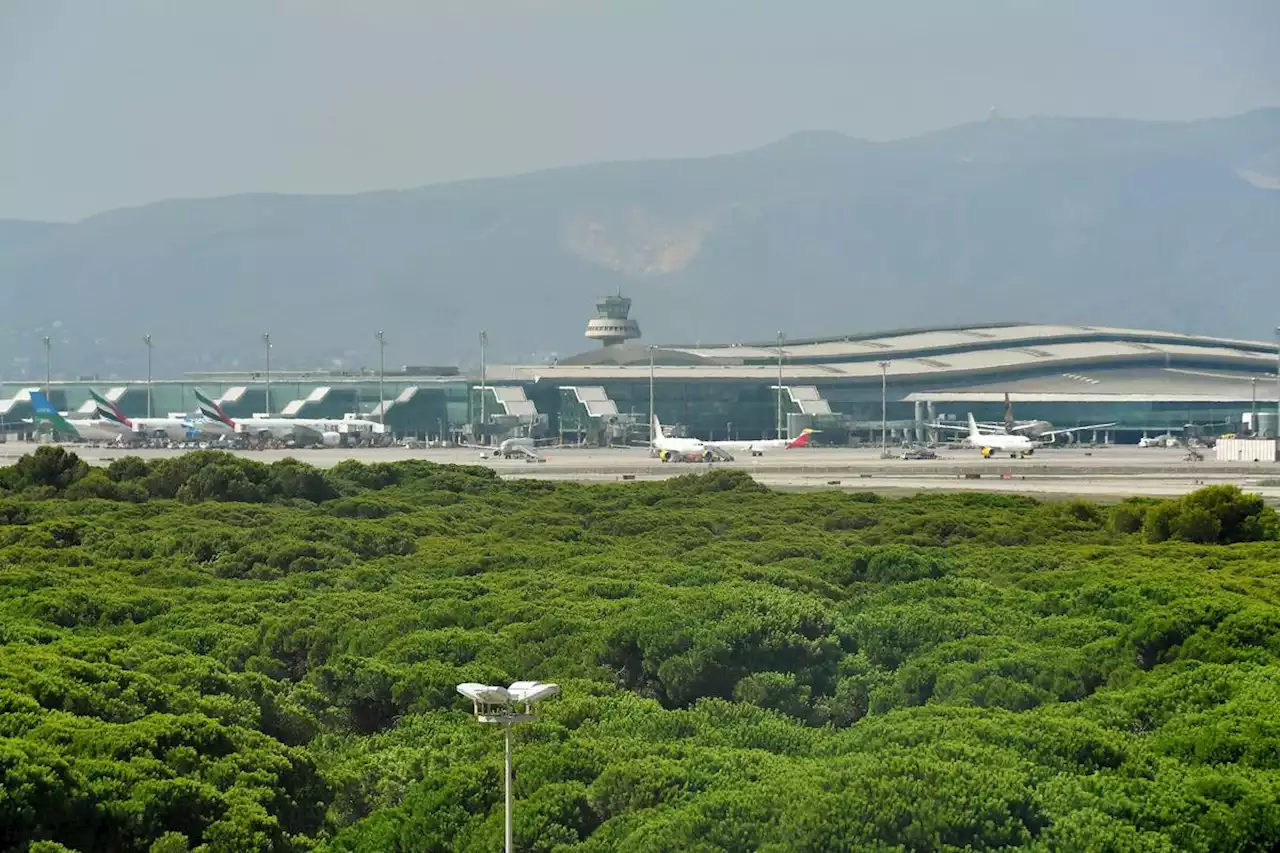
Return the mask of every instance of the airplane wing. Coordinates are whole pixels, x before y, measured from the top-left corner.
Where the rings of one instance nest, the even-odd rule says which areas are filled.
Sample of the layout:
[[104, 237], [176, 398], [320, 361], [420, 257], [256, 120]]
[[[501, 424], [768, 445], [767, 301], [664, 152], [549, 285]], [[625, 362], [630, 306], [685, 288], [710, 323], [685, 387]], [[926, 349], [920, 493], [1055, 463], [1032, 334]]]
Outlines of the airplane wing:
[[295, 424], [290, 425], [291, 430], [295, 439], [302, 438], [313, 439], [321, 437], [326, 431], [322, 425], [303, 421]]
[[[962, 425], [944, 422], [938, 422], [928, 425], [934, 428], [958, 431], [968, 433], [970, 428], [966, 425]], [[978, 423], [979, 427], [990, 426], [989, 424]]]
[[1116, 426], [1118, 422], [1110, 422], [1076, 427], [1047, 430], [1039, 434], [1040, 438], [1061, 434], [1070, 434], [1076, 432], [1090, 430], [1111, 428]]

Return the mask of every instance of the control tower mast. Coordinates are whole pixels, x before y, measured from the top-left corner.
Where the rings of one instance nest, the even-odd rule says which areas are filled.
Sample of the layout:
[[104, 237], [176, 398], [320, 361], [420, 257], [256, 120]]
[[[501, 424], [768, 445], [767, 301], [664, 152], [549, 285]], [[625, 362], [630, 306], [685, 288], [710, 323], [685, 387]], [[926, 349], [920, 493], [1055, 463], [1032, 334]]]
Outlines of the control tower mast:
[[603, 297], [596, 301], [598, 316], [588, 321], [585, 337], [594, 340], [599, 340], [605, 347], [621, 344], [627, 341], [640, 338], [641, 332], [637, 321], [628, 317], [632, 300], [619, 294], [612, 296]]

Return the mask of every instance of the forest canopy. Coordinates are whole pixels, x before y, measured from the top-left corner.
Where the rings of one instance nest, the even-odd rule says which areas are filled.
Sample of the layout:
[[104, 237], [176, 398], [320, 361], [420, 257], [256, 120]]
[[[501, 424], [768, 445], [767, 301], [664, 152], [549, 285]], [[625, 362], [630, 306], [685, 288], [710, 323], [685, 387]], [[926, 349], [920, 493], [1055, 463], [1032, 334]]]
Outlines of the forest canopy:
[[1023, 850], [1176, 851], [1272, 850], [1280, 843], [1280, 611], [1277, 607], [1280, 523], [1258, 497], [1215, 486], [1174, 501], [1134, 500], [1112, 506], [977, 494], [886, 499], [870, 493], [773, 493], [726, 469], [659, 482], [591, 485], [500, 479], [488, 468], [346, 462], [324, 472], [293, 460], [271, 464], [205, 451], [153, 462], [131, 457], [94, 469], [61, 448], [42, 447], [0, 475], [0, 849], [42, 853], [307, 851], [389, 853], [501, 849], [502, 738], [474, 721], [456, 683], [556, 680], [564, 692], [516, 735], [516, 849], [541, 853]]

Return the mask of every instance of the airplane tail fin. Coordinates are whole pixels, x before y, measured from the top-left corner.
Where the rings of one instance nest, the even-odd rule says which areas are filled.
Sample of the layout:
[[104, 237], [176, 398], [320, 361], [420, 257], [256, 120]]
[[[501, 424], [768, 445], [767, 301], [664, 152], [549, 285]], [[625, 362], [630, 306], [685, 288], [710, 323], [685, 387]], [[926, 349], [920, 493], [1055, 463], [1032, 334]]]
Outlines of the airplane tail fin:
[[99, 404], [95, 409], [96, 414], [100, 418], [122, 426], [131, 428], [133, 424], [128, 418], [124, 417], [111, 409], [106, 408]]
[[971, 439], [977, 440], [980, 438], [981, 434], [974, 417], [972, 413], [968, 413], [969, 434]]
[[134, 426], [131, 421], [117, 405], [90, 389], [89, 392], [92, 398], [97, 404], [97, 410], [99, 415], [107, 419], [128, 427]]
[[813, 435], [819, 431], [809, 428], [805, 428], [796, 438], [792, 440], [786, 445], [788, 449], [808, 446]]
[[1014, 434], [1015, 430], [1015, 423], [1013, 413], [1013, 409], [1009, 394], [1005, 393], [1005, 404], [1004, 419], [1005, 431], [1010, 434]]
[[48, 399], [43, 392], [35, 391], [29, 392], [29, 398], [34, 412], [43, 415], [57, 415], [59, 414]]
[[655, 412], [651, 418], [651, 441], [659, 439], [663, 437], [662, 428], [658, 417]]
[[230, 427], [235, 428], [235, 423], [223, 410], [221, 406], [206, 396], [198, 388], [193, 390], [198, 402], [200, 413], [208, 419], [218, 421]]
[[68, 422], [57, 410], [48, 399], [44, 393], [37, 391], [30, 391], [29, 397], [37, 422], [48, 422], [55, 435], [60, 434], [69, 435], [75, 437], [78, 433], [73, 425]]

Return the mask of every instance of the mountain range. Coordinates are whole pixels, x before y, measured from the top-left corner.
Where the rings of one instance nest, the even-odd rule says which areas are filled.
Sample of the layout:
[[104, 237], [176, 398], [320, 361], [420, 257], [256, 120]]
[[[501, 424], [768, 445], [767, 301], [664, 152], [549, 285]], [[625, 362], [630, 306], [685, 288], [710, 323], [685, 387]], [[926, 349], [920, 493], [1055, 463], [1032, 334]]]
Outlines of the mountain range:
[[770, 340], [779, 328], [794, 338], [966, 322], [1022, 321], [1124, 326], [1267, 339], [1280, 318], [1280, 108], [1227, 118], [1189, 122], [1038, 118], [992, 119], [893, 142], [868, 142], [829, 132], [801, 133], [756, 150], [706, 158], [596, 164], [515, 176], [341, 196], [251, 195], [171, 201], [106, 212], [72, 224], [0, 221], [0, 277], [7, 291], [0, 317], [0, 379], [43, 375], [42, 335], [52, 336], [56, 375], [139, 376], [145, 368], [144, 333], [155, 335], [157, 375], [262, 365], [262, 332], [272, 333], [274, 365], [300, 367], [377, 365], [376, 329], [386, 330], [388, 364], [474, 363], [479, 329], [487, 329], [491, 361], [551, 358], [591, 347], [581, 335], [598, 296], [623, 291], [649, 342]]

